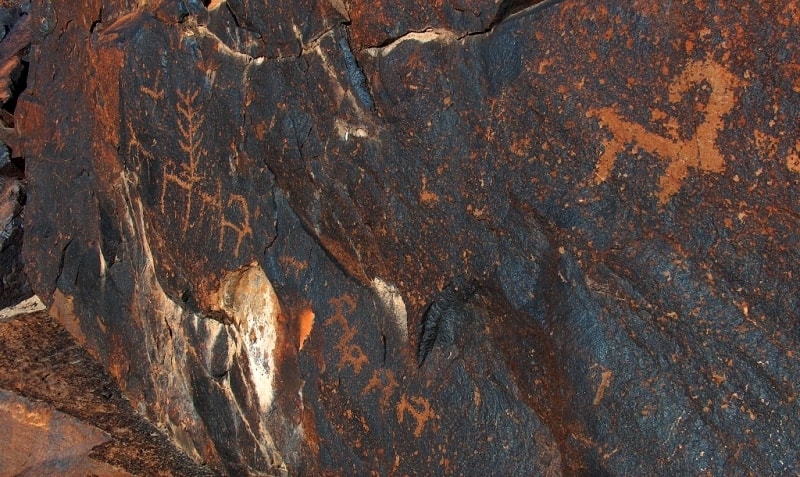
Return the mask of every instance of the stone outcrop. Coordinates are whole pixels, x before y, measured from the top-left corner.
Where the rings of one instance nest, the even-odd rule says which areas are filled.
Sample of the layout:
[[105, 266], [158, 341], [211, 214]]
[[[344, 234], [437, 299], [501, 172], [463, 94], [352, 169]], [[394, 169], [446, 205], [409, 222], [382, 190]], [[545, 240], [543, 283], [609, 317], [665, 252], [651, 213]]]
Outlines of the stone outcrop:
[[53, 410], [46, 405], [34, 403], [0, 389], [0, 425], [8, 437], [7, 444], [0, 459], [0, 469], [6, 475], [65, 475], [65, 469], [69, 468], [74, 471], [66, 475], [130, 475], [112, 467], [91, 461], [87, 455], [93, 447], [107, 442], [107, 438], [102, 432], [87, 425], [73, 417]]
[[210, 469], [191, 461], [162, 430], [142, 418], [131, 406], [112, 379], [94, 359], [51, 317], [42, 311], [23, 313], [31, 307], [13, 307], [0, 311], [0, 425], [6, 441], [0, 460], [0, 475], [118, 476], [141, 475], [174, 475], [204, 477], [215, 475]]
[[798, 3], [642, 2], [442, 2], [427, 7], [411, 2], [312, 1], [282, 2], [221, 1], [48, 0], [32, 10], [33, 47], [28, 86], [14, 113], [29, 182], [24, 253], [32, 286], [56, 318], [110, 372], [133, 407], [158, 424], [194, 460], [228, 475], [440, 475], [494, 475], [781, 474], [798, 473], [798, 232], [800, 75]]

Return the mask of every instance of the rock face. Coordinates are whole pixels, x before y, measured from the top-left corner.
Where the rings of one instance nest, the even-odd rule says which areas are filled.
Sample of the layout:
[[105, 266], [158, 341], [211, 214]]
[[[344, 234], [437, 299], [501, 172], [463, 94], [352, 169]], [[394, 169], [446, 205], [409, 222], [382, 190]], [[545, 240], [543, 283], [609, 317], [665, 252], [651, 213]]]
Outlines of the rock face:
[[228, 475], [458, 475], [749, 474], [792, 474], [800, 471], [798, 392], [800, 176], [800, 5], [710, 2], [647, 4], [639, 2], [442, 2], [426, 7], [408, 1], [200, 1], [50, 0], [33, 7], [34, 46], [27, 89], [16, 110], [29, 184], [25, 244], [28, 276], [53, 315], [107, 368], [136, 409], [161, 426], [194, 459]]
[[[25, 201], [25, 187], [22, 177], [22, 173], [10, 160], [0, 167], [0, 309], [15, 304], [21, 300], [30, 297], [32, 293], [24, 272], [24, 266], [20, 258], [24, 232], [22, 226], [23, 222], [22, 212]], [[8, 150], [0, 143], [0, 163], [2, 163], [2, 153], [4, 149], [8, 158]]]
[[[29, 49], [31, 34], [30, 27], [29, 2], [3, 2], [0, 7], [0, 310], [31, 296], [32, 292], [25, 276], [20, 256], [24, 232], [22, 226], [22, 210], [25, 203], [25, 186], [21, 166], [22, 160], [17, 149], [13, 157], [9, 145], [16, 149], [19, 135], [14, 128], [14, 118], [12, 113], [17, 102], [18, 96], [24, 88], [27, 61], [23, 61], [23, 57]], [[20, 3], [9, 7], [9, 3]]]

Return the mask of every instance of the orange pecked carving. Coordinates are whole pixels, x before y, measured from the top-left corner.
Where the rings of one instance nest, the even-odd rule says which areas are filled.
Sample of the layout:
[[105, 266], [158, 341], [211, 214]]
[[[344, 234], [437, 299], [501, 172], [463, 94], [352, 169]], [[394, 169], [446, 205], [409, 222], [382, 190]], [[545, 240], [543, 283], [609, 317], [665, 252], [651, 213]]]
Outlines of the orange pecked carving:
[[401, 425], [404, 421], [404, 417], [407, 412], [417, 422], [414, 431], [415, 437], [420, 437], [426, 423], [431, 419], [436, 417], [427, 399], [423, 397], [414, 396], [409, 399], [403, 394], [397, 406], [397, 419]]
[[363, 390], [362, 393], [366, 395], [373, 391], [380, 391], [381, 393], [380, 401], [383, 408], [386, 408], [390, 399], [394, 394], [395, 390], [400, 387], [392, 370], [382, 369], [374, 369], [372, 376]]
[[[604, 151], [596, 165], [595, 184], [606, 180], [613, 169], [617, 155], [625, 150], [626, 146], [631, 145], [658, 156], [668, 162], [665, 173], [660, 177], [659, 203], [664, 204], [678, 191], [691, 168], [706, 172], [722, 173], [725, 169], [725, 159], [716, 144], [719, 132], [725, 128], [723, 117], [735, 107], [735, 92], [744, 82], [720, 64], [710, 59], [689, 62], [680, 76], [675, 79], [669, 87], [669, 102], [678, 103], [691, 87], [706, 82], [711, 91], [705, 113], [705, 119], [696, 129], [693, 136], [686, 141], [679, 139], [674, 132], [667, 137], [648, 131], [643, 125], [627, 121], [612, 106], [589, 110], [588, 115], [599, 118], [600, 122], [611, 131], [613, 138], [603, 141]], [[674, 120], [667, 122], [676, 129]]]
[[357, 332], [356, 329], [351, 328], [345, 317], [345, 306], [349, 308], [348, 312], [355, 310], [356, 306], [356, 301], [350, 294], [345, 294], [340, 298], [331, 298], [330, 303], [335, 309], [334, 315], [326, 320], [326, 325], [337, 324], [342, 328], [342, 334], [334, 348], [340, 353], [340, 359], [338, 365], [339, 371], [348, 365], [352, 366], [356, 374], [360, 374], [363, 365], [368, 363], [368, 359], [363, 350], [358, 344], [351, 343]]
[[[186, 93], [178, 91], [179, 102], [177, 106], [178, 115], [179, 149], [185, 154], [186, 160], [177, 165], [167, 164], [164, 171], [160, 201], [161, 214], [165, 214], [167, 210], [165, 199], [170, 186], [176, 188], [185, 195], [185, 206], [180, 222], [182, 232], [186, 234], [192, 221], [193, 210], [200, 216], [193, 220], [215, 220], [219, 229], [218, 250], [222, 251], [226, 232], [232, 232], [235, 236], [234, 256], [238, 258], [242, 243], [247, 236], [252, 236], [253, 231], [250, 224], [250, 210], [247, 202], [241, 194], [230, 193], [227, 198], [223, 199], [221, 179], [216, 179], [216, 190], [210, 193], [207, 186], [209, 180], [201, 171], [202, 162], [207, 158], [207, 151], [203, 146], [203, 136], [202, 127], [204, 119], [202, 110], [195, 105], [199, 92]], [[226, 212], [238, 209], [238, 221], [231, 220], [226, 216]], [[142, 151], [146, 157], [153, 157], [148, 153]]]

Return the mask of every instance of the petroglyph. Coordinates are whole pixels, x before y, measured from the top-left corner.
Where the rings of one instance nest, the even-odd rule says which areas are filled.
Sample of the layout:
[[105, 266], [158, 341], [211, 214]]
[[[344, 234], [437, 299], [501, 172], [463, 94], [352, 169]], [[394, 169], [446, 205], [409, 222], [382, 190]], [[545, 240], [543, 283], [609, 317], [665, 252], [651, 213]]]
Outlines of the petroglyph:
[[417, 422], [414, 431], [415, 437], [420, 437], [426, 423], [431, 419], [436, 417], [427, 399], [423, 397], [412, 396], [409, 400], [404, 393], [397, 406], [397, 419], [401, 425], [404, 421], [404, 417], [407, 412]]
[[679, 103], [687, 92], [694, 86], [701, 85], [710, 89], [708, 103], [705, 108], [705, 119], [696, 129], [693, 136], [687, 140], [682, 140], [673, 131], [677, 129], [673, 119], [665, 123], [673, 125], [667, 137], [648, 131], [645, 126], [626, 120], [615, 108], [607, 107], [589, 110], [588, 115], [599, 119], [602, 125], [610, 130], [613, 137], [603, 142], [604, 151], [597, 163], [595, 173], [595, 184], [606, 180], [613, 169], [618, 154], [624, 152], [628, 146], [641, 149], [668, 162], [667, 168], [660, 179], [659, 203], [664, 204], [679, 190], [691, 168], [705, 172], [722, 173], [725, 169], [725, 158], [716, 143], [720, 131], [725, 128], [723, 117], [733, 109], [736, 103], [735, 92], [744, 82], [723, 66], [710, 59], [689, 63], [680, 76], [675, 79], [669, 87], [669, 101], [674, 104]]
[[356, 301], [351, 295], [346, 294], [339, 298], [334, 298], [330, 300], [330, 304], [334, 307], [335, 311], [331, 317], [326, 320], [326, 325], [338, 324], [342, 330], [342, 334], [334, 348], [340, 353], [340, 359], [338, 365], [339, 370], [342, 370], [345, 366], [350, 365], [354, 370], [356, 374], [360, 374], [363, 365], [368, 363], [368, 359], [362, 348], [357, 344], [353, 344], [353, 339], [357, 333], [357, 329], [351, 328], [345, 316], [345, 305], [351, 311], [356, 310]]
[[374, 369], [372, 376], [362, 391], [364, 395], [370, 394], [371, 392], [376, 391], [380, 392], [380, 401], [382, 408], [386, 409], [388, 407], [390, 399], [394, 396], [395, 392], [400, 386], [392, 370], [382, 369]]
[[[190, 225], [209, 220], [218, 228], [218, 251], [223, 249], [226, 232], [231, 232], [235, 235], [234, 256], [239, 256], [242, 243], [247, 236], [252, 236], [249, 205], [242, 194], [228, 193], [224, 199], [221, 178], [208, 178], [202, 172], [202, 166], [209, 166], [208, 151], [203, 145], [203, 129], [204, 117], [202, 109], [196, 106], [199, 91], [186, 93], [177, 91], [179, 100], [177, 105], [178, 117], [177, 127], [180, 134], [179, 148], [185, 155], [185, 161], [165, 164], [160, 201], [160, 213], [175, 212], [165, 203], [169, 190], [177, 190], [185, 199], [181, 216], [178, 221], [184, 235], [189, 229]], [[235, 215], [237, 220], [230, 218], [228, 214]]]
[[189, 225], [196, 184], [203, 179], [198, 170], [199, 163], [205, 152], [201, 146], [203, 137], [201, 129], [204, 119], [202, 115], [193, 105], [200, 92], [184, 93], [178, 91], [179, 101], [177, 106], [179, 114], [178, 128], [181, 136], [179, 142], [180, 150], [186, 153], [188, 161], [180, 164], [180, 170], [176, 173], [174, 164], [170, 173], [165, 170], [161, 198], [161, 211], [165, 214], [165, 199], [168, 183], [172, 183], [179, 188], [184, 190], [186, 194], [186, 201], [184, 215], [182, 219], [182, 232], [187, 232]]
[[[224, 243], [225, 232], [227, 228], [234, 233], [236, 237], [236, 242], [234, 248], [234, 256], [238, 258], [241, 245], [245, 237], [253, 233], [249, 220], [250, 215], [249, 208], [245, 197], [239, 194], [230, 194], [225, 204], [226, 208], [230, 209], [238, 205], [242, 220], [241, 223], [234, 222], [227, 219], [222, 209], [218, 211], [220, 215], [219, 232], [218, 250], [222, 251]], [[218, 187], [214, 203], [219, 205], [222, 195], [221, 184], [218, 180]], [[206, 201], [205, 196], [202, 200]]]

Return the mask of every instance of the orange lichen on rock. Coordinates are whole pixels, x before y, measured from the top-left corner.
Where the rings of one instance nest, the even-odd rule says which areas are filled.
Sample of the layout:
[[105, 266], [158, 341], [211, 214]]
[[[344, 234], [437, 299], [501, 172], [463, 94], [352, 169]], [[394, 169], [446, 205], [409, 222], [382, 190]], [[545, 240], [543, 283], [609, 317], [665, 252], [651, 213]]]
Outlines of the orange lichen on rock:
[[786, 165], [789, 170], [796, 173], [800, 173], [800, 141], [798, 141], [793, 151], [787, 156], [786, 161]]
[[434, 204], [439, 202], [439, 198], [436, 193], [432, 192], [428, 189], [427, 178], [423, 176], [422, 179], [422, 188], [420, 192], [419, 199], [421, 204], [429, 205]]

